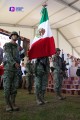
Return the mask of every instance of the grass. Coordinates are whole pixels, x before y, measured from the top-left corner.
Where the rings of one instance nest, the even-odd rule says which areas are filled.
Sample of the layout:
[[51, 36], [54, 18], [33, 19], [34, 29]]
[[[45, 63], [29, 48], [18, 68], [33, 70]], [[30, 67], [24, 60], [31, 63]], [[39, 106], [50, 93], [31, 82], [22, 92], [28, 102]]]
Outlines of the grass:
[[80, 96], [67, 96], [67, 99], [63, 101], [57, 100], [56, 99], [54, 94], [52, 93], [47, 93], [46, 95], [46, 99], [51, 103], [48, 103], [44, 105], [40, 106], [36, 105], [35, 95], [34, 94], [30, 95], [28, 94], [26, 90], [18, 90], [18, 94], [16, 100], [17, 103], [20, 108], [20, 111], [16, 112], [13, 112], [9, 113], [5, 112], [5, 104], [3, 92], [4, 91], [0, 90], [0, 120], [80, 120]]

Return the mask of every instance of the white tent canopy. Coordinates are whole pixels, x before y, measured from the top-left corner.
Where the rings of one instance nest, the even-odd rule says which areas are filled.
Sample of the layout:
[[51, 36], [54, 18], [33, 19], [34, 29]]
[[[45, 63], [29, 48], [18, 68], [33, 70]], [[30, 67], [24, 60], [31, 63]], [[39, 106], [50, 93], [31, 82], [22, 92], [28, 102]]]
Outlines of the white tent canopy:
[[[64, 37], [73, 48], [80, 54], [80, 22], [80, 0], [0, 0], [0, 26], [12, 26], [16, 27], [31, 28], [36, 28], [39, 23], [40, 17], [41, 17], [40, 14], [39, 14], [42, 8], [42, 4], [45, 2], [47, 2], [48, 6], [47, 5], [49, 15], [49, 19], [50, 23], [52, 29], [57, 29]], [[10, 12], [9, 9], [11, 7], [23, 7], [23, 10], [21, 11]]]

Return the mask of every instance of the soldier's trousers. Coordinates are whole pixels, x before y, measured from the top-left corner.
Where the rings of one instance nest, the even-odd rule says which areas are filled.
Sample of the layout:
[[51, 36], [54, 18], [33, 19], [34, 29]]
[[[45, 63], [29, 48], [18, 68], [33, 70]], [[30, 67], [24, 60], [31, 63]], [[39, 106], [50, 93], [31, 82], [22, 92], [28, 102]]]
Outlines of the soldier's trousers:
[[33, 84], [33, 76], [31, 75], [32, 76], [27, 76], [28, 89], [29, 92], [31, 92]]
[[18, 79], [17, 72], [16, 71], [12, 72], [14, 71], [4, 71], [3, 80], [3, 84], [4, 90], [5, 100], [7, 105], [15, 104], [15, 98], [17, 93], [18, 83]]
[[55, 92], [59, 93], [60, 94], [61, 93], [61, 89], [62, 85], [63, 77], [59, 72], [54, 72], [54, 73], [53, 77], [55, 82], [54, 87]]
[[48, 76], [46, 74], [42, 76], [36, 76], [35, 79], [35, 91], [36, 95], [40, 94], [41, 95], [44, 97], [44, 96], [46, 89], [48, 78]]

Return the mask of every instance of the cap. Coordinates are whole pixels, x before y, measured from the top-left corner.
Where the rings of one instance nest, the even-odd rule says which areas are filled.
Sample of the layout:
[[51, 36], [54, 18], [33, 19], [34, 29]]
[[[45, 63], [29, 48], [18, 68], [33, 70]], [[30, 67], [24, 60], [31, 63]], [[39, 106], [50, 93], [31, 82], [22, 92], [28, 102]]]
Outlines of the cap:
[[17, 35], [17, 37], [19, 37], [18, 33], [15, 31], [13, 31], [9, 37], [10, 40], [12, 36], [13, 35]]
[[58, 48], [56, 48], [56, 51], [62, 51]]

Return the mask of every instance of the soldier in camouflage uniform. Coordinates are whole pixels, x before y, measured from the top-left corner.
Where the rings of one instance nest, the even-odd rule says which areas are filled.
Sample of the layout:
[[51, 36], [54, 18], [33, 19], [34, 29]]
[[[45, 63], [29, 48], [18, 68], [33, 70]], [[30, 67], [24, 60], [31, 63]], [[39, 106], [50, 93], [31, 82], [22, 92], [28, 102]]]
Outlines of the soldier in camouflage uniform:
[[19, 63], [17, 63], [15, 59], [17, 56], [15, 55], [19, 52], [18, 50], [18, 46], [16, 42], [18, 38], [19, 37], [17, 32], [12, 32], [9, 38], [12, 40], [10, 42], [5, 44], [3, 48], [4, 48], [4, 56], [3, 61], [4, 65], [4, 69], [3, 82], [4, 90], [6, 105], [6, 111], [19, 110], [19, 109], [15, 104], [15, 100], [17, 92], [18, 83], [18, 79], [17, 70], [20, 66]]
[[62, 51], [58, 48], [56, 48], [56, 53], [53, 57], [52, 59], [53, 61], [53, 65], [54, 69], [53, 74], [54, 80], [55, 82], [54, 89], [58, 98], [58, 99], [62, 100], [66, 98], [61, 95], [61, 90], [63, 78], [62, 64], [62, 58], [58, 55], [60, 55], [60, 51]]
[[48, 60], [49, 60], [46, 56], [45, 58], [41, 58], [36, 60], [35, 67], [35, 90], [37, 102], [38, 105], [42, 105], [43, 104], [48, 102], [44, 100], [45, 90], [46, 92], [46, 88], [48, 81], [48, 77], [49, 67]]
[[28, 85], [28, 89], [30, 95], [31, 94], [33, 82], [34, 76], [34, 69], [33, 65], [30, 60], [28, 60], [26, 66], [26, 79], [28, 82], [27, 81]]

